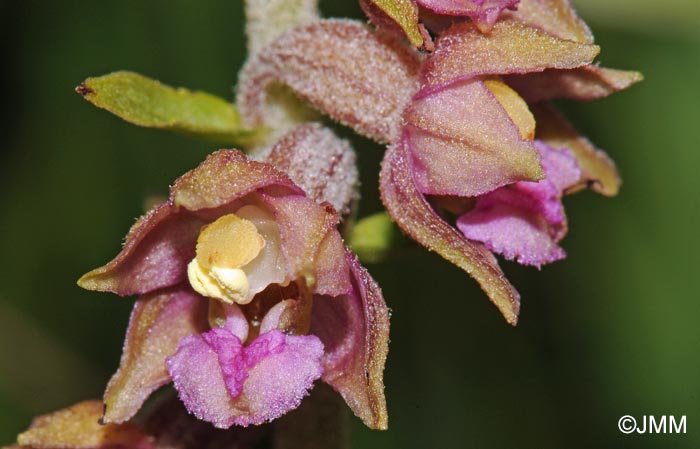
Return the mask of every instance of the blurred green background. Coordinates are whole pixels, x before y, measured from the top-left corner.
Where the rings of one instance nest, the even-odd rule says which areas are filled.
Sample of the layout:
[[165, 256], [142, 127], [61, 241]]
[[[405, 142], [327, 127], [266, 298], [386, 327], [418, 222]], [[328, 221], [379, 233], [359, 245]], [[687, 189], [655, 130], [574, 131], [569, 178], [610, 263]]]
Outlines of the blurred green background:
[[[354, 448], [700, 448], [700, 279], [699, 266], [700, 176], [700, 2], [693, 0], [666, 2], [619, 0], [578, 0], [577, 6], [596, 34], [605, 66], [643, 71], [647, 81], [626, 92], [589, 104], [563, 104], [572, 121], [615, 158], [625, 181], [620, 197], [608, 199], [586, 192], [566, 199], [571, 231], [563, 244], [570, 258], [540, 271], [503, 264], [524, 298], [520, 325], [509, 327], [470, 278], [438, 257], [416, 249], [398, 260], [368, 267], [381, 284], [393, 312], [391, 349], [386, 378], [391, 430], [371, 432], [354, 419]], [[83, 78], [127, 68], [175, 85], [205, 90], [230, 99], [244, 50], [240, 1], [130, 0], [0, 1], [1, 102], [0, 141], [0, 443], [10, 443], [32, 416], [97, 396], [117, 364], [131, 300], [81, 290], [74, 284], [80, 274], [111, 259], [149, 194], [165, 194], [169, 183], [216, 148], [209, 143], [135, 127], [89, 105], [72, 91]], [[687, 415], [687, 435], [623, 435], [616, 429], [619, 416]], [[358, 138], [364, 197], [361, 215], [378, 210], [376, 177], [382, 149]], [[361, 17], [355, 0], [322, 2], [327, 15]]]

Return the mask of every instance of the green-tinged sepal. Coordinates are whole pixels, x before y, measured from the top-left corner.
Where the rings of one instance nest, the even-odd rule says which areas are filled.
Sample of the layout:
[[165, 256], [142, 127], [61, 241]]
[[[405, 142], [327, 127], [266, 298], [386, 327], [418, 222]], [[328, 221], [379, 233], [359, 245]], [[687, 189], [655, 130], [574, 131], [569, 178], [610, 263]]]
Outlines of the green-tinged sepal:
[[230, 102], [207, 93], [180, 88], [174, 88], [163, 84], [158, 81], [133, 72], [121, 71], [98, 77], [88, 78], [76, 88], [76, 92], [92, 104], [108, 111], [128, 122], [144, 127], [170, 130], [223, 143], [246, 147], [253, 144], [265, 134], [265, 130], [245, 128], [242, 124], [237, 110]]
[[380, 262], [386, 259], [392, 249], [400, 242], [401, 236], [397, 226], [393, 222], [386, 212], [380, 212], [360, 219], [353, 227], [348, 240], [348, 244], [351, 248], [358, 256], [363, 263], [375, 263]]

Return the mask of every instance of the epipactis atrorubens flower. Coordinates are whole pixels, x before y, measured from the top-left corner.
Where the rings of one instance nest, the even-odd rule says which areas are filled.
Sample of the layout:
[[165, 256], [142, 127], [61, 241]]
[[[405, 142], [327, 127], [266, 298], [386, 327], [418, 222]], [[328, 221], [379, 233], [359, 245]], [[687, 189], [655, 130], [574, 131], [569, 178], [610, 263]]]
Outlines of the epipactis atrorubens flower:
[[517, 322], [520, 296], [504, 276], [492, 252], [534, 267], [563, 258], [566, 254], [558, 244], [567, 231], [561, 196], [588, 187], [608, 196], [616, 195], [620, 180], [612, 160], [583, 137], [547, 102], [560, 98], [584, 101], [605, 97], [642, 79], [640, 73], [607, 69], [592, 63], [599, 51], [588, 28], [566, 0], [522, 0], [515, 12], [507, 11], [485, 35], [473, 21], [459, 21], [439, 32], [434, 53], [424, 55], [398, 40], [356, 22], [332, 20], [321, 21], [289, 31], [248, 61], [241, 74], [238, 95], [240, 111], [254, 126], [265, 125], [266, 90], [273, 81], [282, 82], [319, 109], [363, 135], [389, 144], [382, 166], [381, 195], [389, 214], [407, 234], [472, 275], [511, 324]]
[[[152, 391], [171, 381], [188, 411], [218, 427], [257, 425], [278, 418], [297, 406], [319, 378], [339, 392], [356, 415], [370, 428], [387, 428], [387, 418], [382, 376], [388, 345], [388, 310], [376, 283], [346, 248], [337, 229], [340, 217], [329, 203], [319, 204], [304, 193], [286, 174], [269, 164], [250, 160], [238, 151], [222, 150], [210, 155], [200, 166], [176, 180], [167, 201], [137, 221], [128, 234], [123, 249], [112, 262], [83, 276], [78, 283], [89, 290], [109, 291], [122, 296], [139, 295], [131, 316], [120, 366], [106, 388], [104, 422], [120, 423], [132, 418]], [[281, 166], [293, 159], [284, 158], [285, 148], [293, 143], [322, 141], [328, 137], [318, 125], [305, 125], [293, 131], [267, 154]]]

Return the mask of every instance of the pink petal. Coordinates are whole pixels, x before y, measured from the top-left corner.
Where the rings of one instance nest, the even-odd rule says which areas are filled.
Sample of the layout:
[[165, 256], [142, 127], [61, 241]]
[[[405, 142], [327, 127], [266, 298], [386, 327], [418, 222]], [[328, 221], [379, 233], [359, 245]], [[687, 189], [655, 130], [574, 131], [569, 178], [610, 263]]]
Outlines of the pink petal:
[[388, 351], [389, 331], [389, 313], [379, 287], [354, 256], [347, 252], [354, 280], [354, 289], [352, 294], [333, 298], [317, 298], [314, 304], [312, 324], [312, 332], [320, 338], [326, 349], [323, 361], [324, 369], [323, 380], [339, 392], [353, 411], [368, 427], [376, 429], [386, 429], [388, 424], [383, 378], [384, 365]]
[[643, 79], [642, 75], [638, 72], [609, 69], [593, 65], [588, 65], [570, 70], [561, 70], [549, 69], [539, 73], [506, 76], [505, 81], [522, 95], [527, 102], [538, 102], [561, 98], [583, 101], [589, 101], [605, 97], [627, 88]]
[[294, 184], [286, 174], [267, 164], [251, 160], [242, 153], [234, 150], [221, 150], [209, 155], [206, 160], [197, 167], [176, 180], [172, 188], [169, 202], [175, 209], [184, 208], [190, 211], [201, 211], [206, 214], [206, 209], [225, 207], [234, 208], [237, 200], [241, 199], [250, 193], [258, 191], [274, 191], [276, 195], [293, 194], [303, 194], [300, 188]]
[[395, 40], [372, 32], [363, 24], [346, 20], [323, 20], [307, 26], [297, 28], [283, 35], [271, 45], [249, 60], [240, 73], [237, 100], [241, 113], [251, 126], [276, 125], [266, 122], [267, 112], [266, 105], [267, 91], [272, 82], [281, 82], [322, 111], [361, 134], [380, 141], [389, 141], [400, 133], [400, 114], [418, 86], [419, 59], [415, 53]]
[[190, 412], [200, 419], [211, 422], [217, 427], [228, 428], [235, 422], [236, 416], [243, 415], [246, 411], [235, 407], [227, 389], [216, 352], [212, 349], [202, 337], [191, 335], [181, 341], [175, 354], [167, 359], [167, 366], [180, 398]]
[[389, 213], [404, 232], [429, 249], [435, 251], [450, 262], [458, 266], [475, 278], [509, 323], [516, 324], [520, 305], [520, 296], [507, 280], [499, 267], [495, 257], [479, 243], [467, 240], [460, 232], [441, 219], [428, 204], [423, 196], [417, 189], [413, 179], [411, 161], [406, 141], [402, 141], [397, 144], [389, 146], [385, 154], [380, 177], [380, 186], [383, 202]]
[[499, 253], [508, 259], [515, 260], [522, 264], [539, 266], [565, 257], [565, 253], [557, 244], [566, 234], [566, 219], [561, 201], [563, 191], [577, 182], [582, 174], [573, 155], [567, 150], [555, 150], [538, 141], [536, 145], [542, 156], [542, 163], [548, 178], [538, 182], [520, 182], [499, 189], [479, 197], [473, 209], [460, 217], [457, 222], [457, 226], [467, 238], [482, 242], [492, 251]]
[[279, 417], [298, 406], [313, 384], [322, 375], [321, 360], [324, 346], [316, 336], [287, 336], [275, 329], [259, 336], [247, 347], [243, 347], [235, 336], [221, 327], [200, 336], [186, 337], [181, 343], [176, 354], [168, 359], [167, 364], [181, 399], [190, 412], [199, 418], [213, 423], [216, 427], [227, 428], [234, 424], [244, 426], [261, 424]]
[[549, 225], [543, 217], [531, 214], [527, 211], [519, 208], [497, 203], [489, 207], [478, 207], [458, 219], [457, 226], [464, 234], [469, 239], [482, 242], [492, 251], [502, 254], [506, 259], [517, 260], [520, 264], [538, 266], [564, 258], [566, 254], [557, 244], [549, 232]]
[[206, 301], [187, 287], [178, 287], [143, 296], [136, 301], [131, 315], [118, 371], [111, 378], [104, 394], [104, 422], [121, 423], [133, 417], [153, 391], [171, 380], [165, 365], [165, 359], [176, 352], [179, 341], [187, 335], [200, 332], [207, 328], [206, 311]]
[[352, 288], [351, 283], [351, 278], [345, 256], [346, 248], [340, 233], [335, 228], [321, 241], [315, 257], [316, 266], [315, 271], [316, 285], [313, 292], [317, 294], [336, 296], [350, 292]]
[[304, 190], [309, 197], [320, 203], [327, 201], [342, 215], [348, 214], [358, 197], [358, 176], [355, 153], [348, 141], [340, 139], [329, 129], [318, 123], [308, 123], [296, 127], [281, 138], [271, 147], [256, 155], [256, 159], [271, 164], [276, 168], [288, 174], [293, 181]]
[[265, 195], [264, 200], [273, 212], [279, 228], [283, 252], [287, 261], [289, 273], [293, 275], [303, 274], [314, 283], [313, 292], [335, 296], [349, 292], [351, 288], [348, 266], [345, 260], [343, 242], [337, 229], [339, 218], [331, 206], [326, 203], [326, 207], [319, 205], [309, 198], [290, 195], [279, 197]]
[[276, 329], [257, 338], [245, 351], [249, 366], [249, 378], [245, 383], [243, 395], [247, 399], [249, 408], [262, 415], [258, 418], [251, 417], [248, 422], [253, 425], [274, 419], [297, 407], [316, 379], [320, 378], [322, 374], [323, 343], [314, 335], [298, 336], [287, 336]]
[[413, 167], [416, 185], [421, 192], [426, 194], [472, 196], [487, 192], [503, 185], [522, 180], [536, 180], [543, 176], [540, 165], [538, 153], [530, 141], [523, 139], [518, 128], [508, 115], [504, 108], [482, 81], [474, 80], [466, 82], [460, 82], [424, 95], [422, 90], [405, 112], [406, 128], [404, 132], [404, 138], [413, 158]]
[[589, 44], [583, 44], [561, 39], [546, 33], [539, 29], [511, 20], [503, 20], [496, 23], [491, 33], [487, 35], [482, 34], [473, 24], [468, 22], [456, 24], [443, 33], [437, 43], [436, 50], [426, 62], [422, 70], [422, 75], [424, 88], [437, 89], [448, 84], [482, 75], [519, 74], [542, 71], [549, 68], [568, 69], [590, 64], [599, 52], [599, 47]]
[[520, 0], [416, 0], [418, 4], [427, 8], [439, 14], [458, 16], [465, 16], [470, 18], [482, 32], [489, 32], [498, 18], [500, 13], [505, 9], [515, 9]]
[[195, 256], [195, 245], [198, 233], [205, 222], [185, 213], [174, 213], [170, 205], [166, 203], [157, 207], [137, 221], [130, 230], [122, 250], [111, 262], [82, 276], [78, 283], [82, 288], [98, 291], [108, 291], [123, 296], [148, 293], [161, 288], [177, 285], [186, 279], [186, 264]]

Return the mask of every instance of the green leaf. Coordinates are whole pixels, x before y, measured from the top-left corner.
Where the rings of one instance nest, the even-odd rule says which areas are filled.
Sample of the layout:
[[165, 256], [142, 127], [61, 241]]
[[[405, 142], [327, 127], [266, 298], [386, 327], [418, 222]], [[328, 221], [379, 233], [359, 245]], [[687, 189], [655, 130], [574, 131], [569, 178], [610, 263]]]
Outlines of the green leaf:
[[243, 127], [237, 110], [230, 102], [203, 92], [193, 91], [183, 88], [173, 88], [157, 81], [133, 72], [119, 71], [100, 77], [88, 78], [76, 88], [76, 92], [92, 104], [108, 111], [128, 122], [144, 127], [170, 130], [223, 143], [249, 146], [263, 136], [265, 129], [248, 129]]
[[350, 233], [348, 243], [351, 249], [355, 252], [362, 262], [373, 263], [380, 262], [386, 259], [391, 249], [399, 243], [400, 239], [400, 234], [397, 227], [386, 212], [380, 212], [361, 219], [355, 224]]

